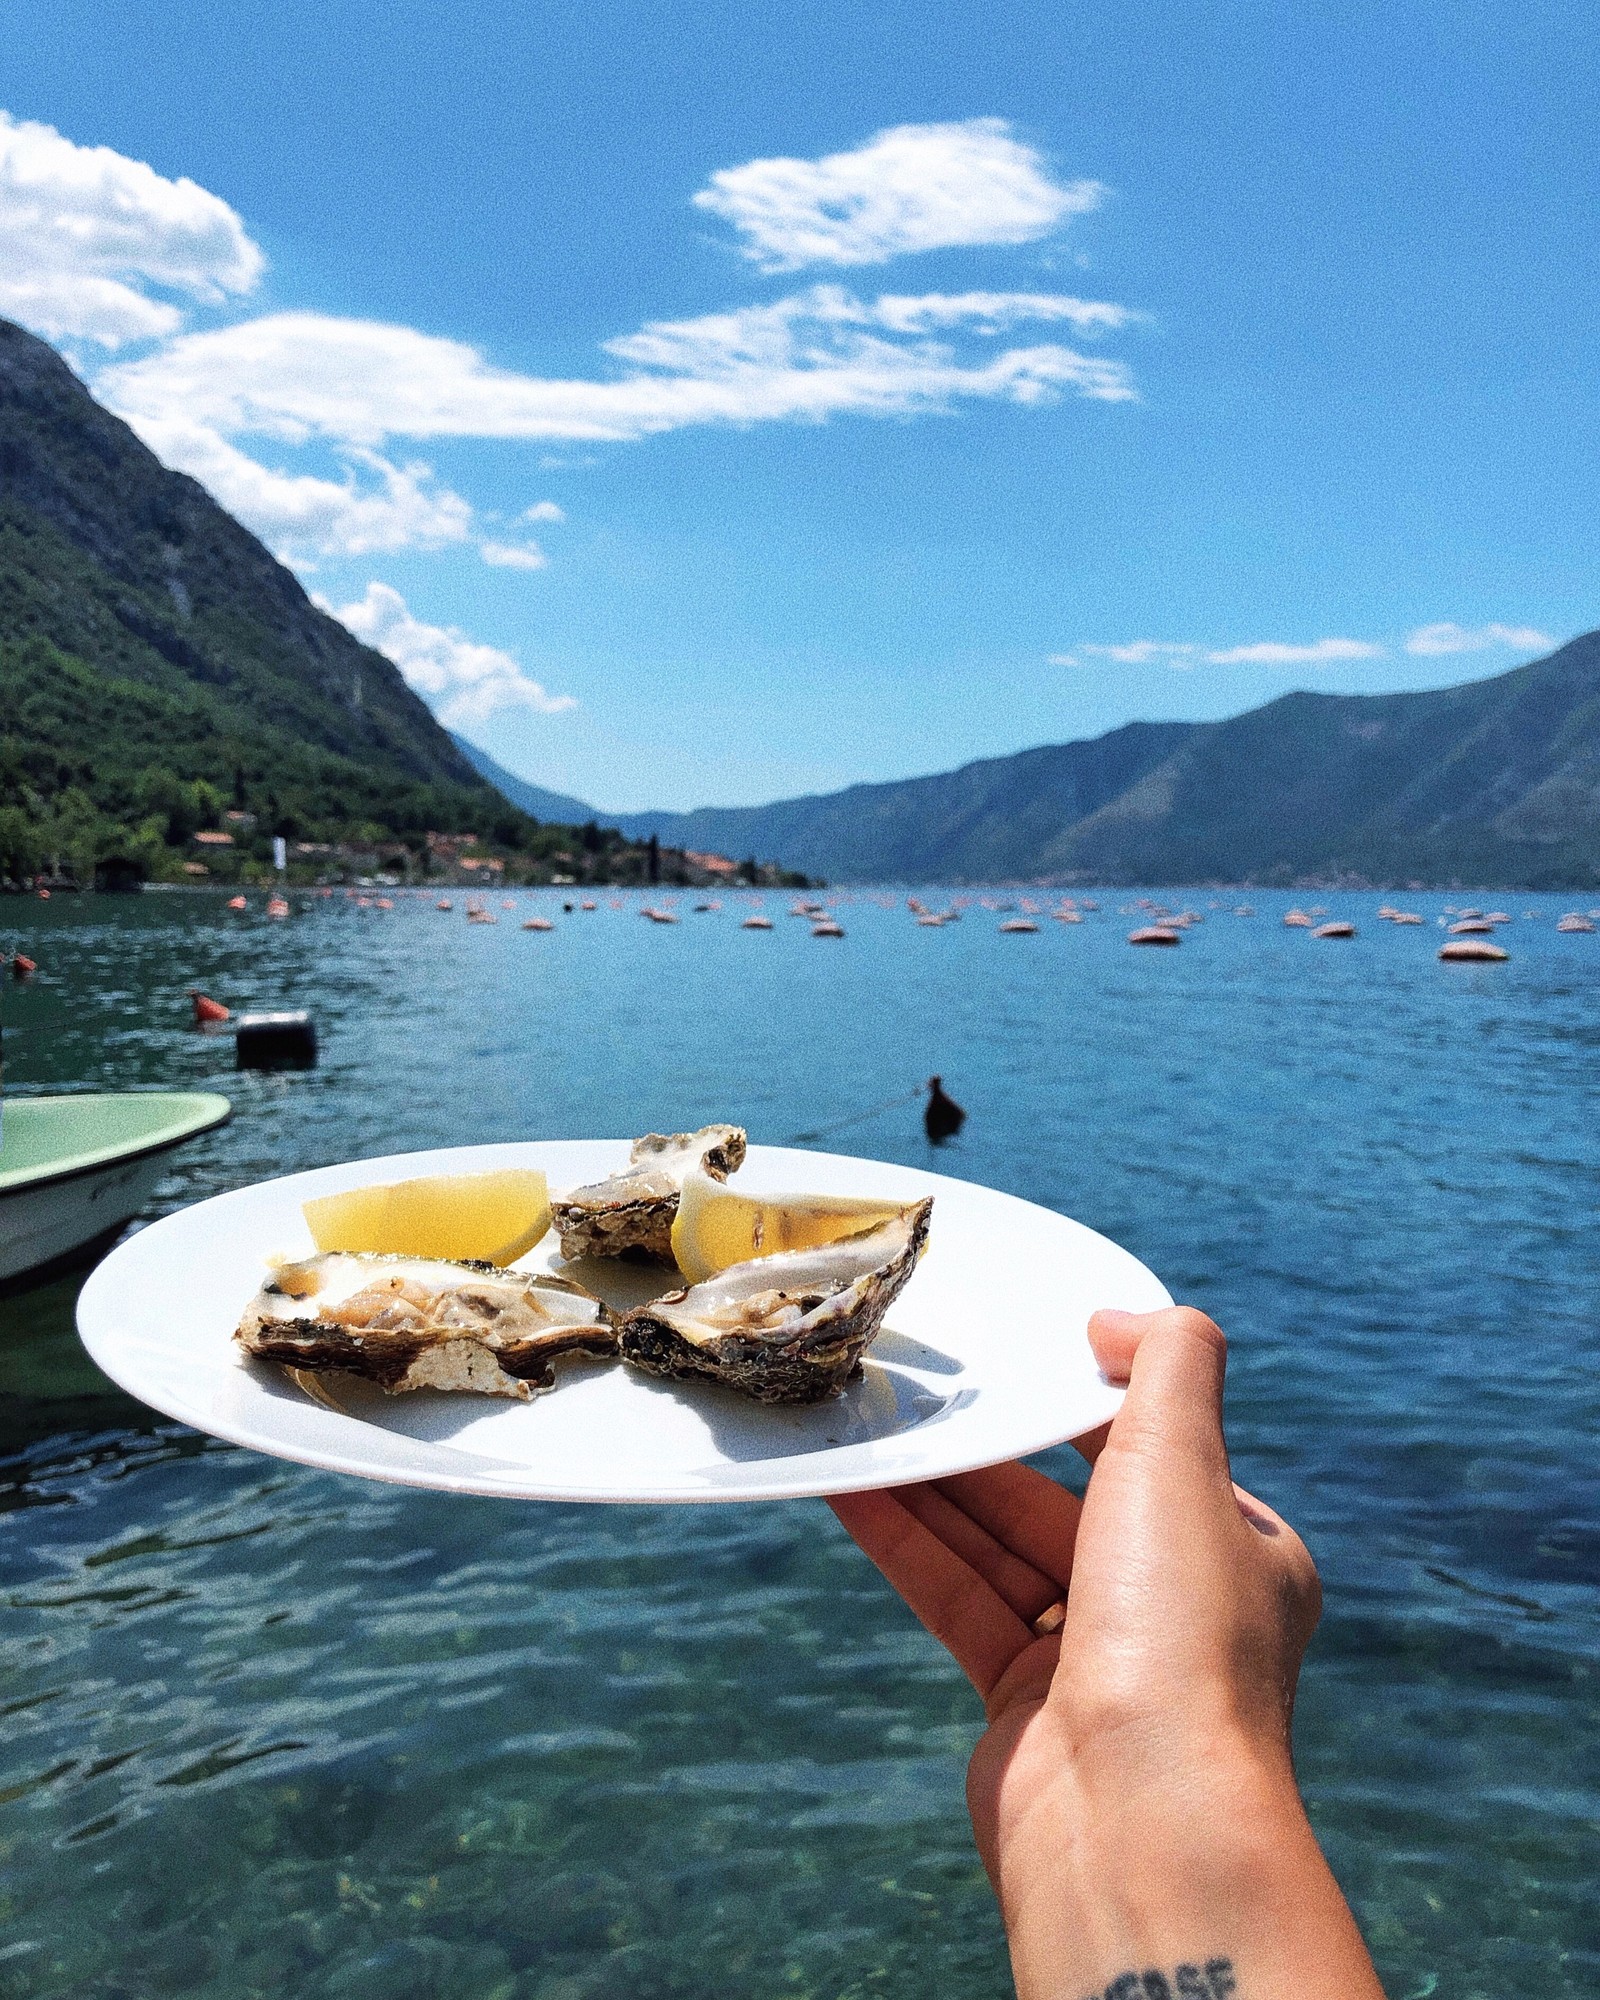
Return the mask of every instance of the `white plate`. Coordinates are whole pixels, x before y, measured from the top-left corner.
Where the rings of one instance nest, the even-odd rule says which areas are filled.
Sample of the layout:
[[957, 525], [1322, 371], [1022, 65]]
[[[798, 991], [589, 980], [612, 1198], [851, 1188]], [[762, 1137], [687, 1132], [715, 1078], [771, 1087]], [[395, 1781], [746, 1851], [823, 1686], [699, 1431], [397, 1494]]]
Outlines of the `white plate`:
[[[272, 1255], [313, 1250], [300, 1205], [313, 1195], [420, 1175], [537, 1166], [557, 1191], [596, 1180], [627, 1162], [628, 1141], [507, 1143], [401, 1155], [315, 1170], [219, 1196], [159, 1220], [116, 1249], [88, 1278], [77, 1305], [80, 1336], [97, 1365], [131, 1394], [193, 1427], [266, 1453], [341, 1472], [448, 1491], [568, 1501], [669, 1502], [771, 1499], [845, 1492], [946, 1476], [1046, 1449], [1110, 1419], [1123, 1393], [1101, 1377], [1086, 1340], [1087, 1317], [1100, 1305], [1149, 1310], [1171, 1303], [1161, 1282], [1125, 1250], [1076, 1222], [998, 1191], [897, 1165], [779, 1148], [753, 1147], [736, 1183], [749, 1192], [805, 1191], [935, 1201], [929, 1249], [867, 1356], [865, 1378], [828, 1404], [764, 1407], [712, 1384], [673, 1383], [576, 1356], [557, 1362], [558, 1388], [529, 1402], [421, 1391], [395, 1398], [346, 1376], [325, 1377], [335, 1408], [311, 1400], [273, 1365], [246, 1361], [230, 1338]], [[605, 1280], [611, 1304], [633, 1304], [669, 1288], [671, 1276], [637, 1266], [584, 1264], [580, 1276]], [[560, 1266], [553, 1231], [519, 1266]]]

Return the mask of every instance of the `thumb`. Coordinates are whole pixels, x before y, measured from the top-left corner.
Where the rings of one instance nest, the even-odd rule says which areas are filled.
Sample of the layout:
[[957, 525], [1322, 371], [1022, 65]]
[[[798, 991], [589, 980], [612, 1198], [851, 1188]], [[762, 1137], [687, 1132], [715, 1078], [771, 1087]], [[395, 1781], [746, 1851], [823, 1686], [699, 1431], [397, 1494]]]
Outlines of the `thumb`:
[[1105, 1309], [1092, 1316], [1088, 1331], [1097, 1359], [1108, 1376], [1128, 1380], [1128, 1393], [1107, 1437], [1106, 1449], [1119, 1455], [1130, 1452], [1145, 1462], [1146, 1475], [1193, 1495], [1199, 1487], [1231, 1495], [1231, 1478], [1221, 1425], [1227, 1342], [1220, 1329], [1205, 1315], [1191, 1308], [1174, 1307], [1146, 1315]]

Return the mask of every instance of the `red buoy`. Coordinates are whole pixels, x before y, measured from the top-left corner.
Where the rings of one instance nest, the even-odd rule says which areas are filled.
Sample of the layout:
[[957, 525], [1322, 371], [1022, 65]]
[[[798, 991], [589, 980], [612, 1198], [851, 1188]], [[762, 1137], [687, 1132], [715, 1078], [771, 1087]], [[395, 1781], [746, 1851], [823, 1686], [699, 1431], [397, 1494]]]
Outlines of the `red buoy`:
[[230, 1009], [195, 989], [190, 989], [190, 995], [195, 1026], [227, 1021], [230, 1017]]
[[37, 962], [18, 951], [12, 961], [12, 973], [15, 980], [23, 980], [37, 970]]

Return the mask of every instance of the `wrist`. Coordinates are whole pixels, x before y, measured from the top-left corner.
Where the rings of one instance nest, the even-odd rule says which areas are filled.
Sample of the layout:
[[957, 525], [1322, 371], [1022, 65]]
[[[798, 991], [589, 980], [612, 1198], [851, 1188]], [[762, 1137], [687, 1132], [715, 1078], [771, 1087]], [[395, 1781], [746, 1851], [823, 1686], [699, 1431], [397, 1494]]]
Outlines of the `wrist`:
[[1160, 1968], [1177, 1994], [1176, 1967], [1259, 1964], [1264, 1948], [1294, 1926], [1307, 1901], [1326, 1890], [1344, 1912], [1308, 1824], [1285, 1751], [1219, 1731], [1190, 1736], [1184, 1745], [1143, 1743], [1120, 1756], [1103, 1744], [1060, 1765], [1057, 1779], [998, 1829], [995, 1875], [1011, 1944], [1020, 2000], [1076, 2000], [1103, 1991], [1128, 1968]]

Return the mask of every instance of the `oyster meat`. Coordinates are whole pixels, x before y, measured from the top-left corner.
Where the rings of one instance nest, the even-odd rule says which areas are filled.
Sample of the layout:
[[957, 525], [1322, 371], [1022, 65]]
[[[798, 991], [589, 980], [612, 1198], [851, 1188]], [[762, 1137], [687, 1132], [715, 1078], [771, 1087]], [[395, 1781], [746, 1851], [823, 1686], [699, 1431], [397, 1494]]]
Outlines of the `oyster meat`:
[[861, 1233], [812, 1249], [781, 1253], [729, 1267], [715, 1277], [622, 1314], [617, 1323], [622, 1359], [646, 1371], [672, 1377], [710, 1377], [765, 1403], [812, 1402], [837, 1394], [860, 1372], [862, 1355], [881, 1327], [885, 1313], [908, 1280], [927, 1242], [932, 1198], [908, 1205], [899, 1215]]
[[402, 1256], [335, 1252], [280, 1267], [271, 1275], [246, 1311], [234, 1337], [247, 1354], [301, 1371], [344, 1371], [375, 1382], [392, 1394], [427, 1388], [524, 1398], [554, 1386], [553, 1357], [575, 1351], [603, 1357], [616, 1354], [616, 1337], [610, 1316], [600, 1301], [569, 1281], [540, 1273], [520, 1273], [477, 1262], [455, 1262]]
[[672, 1263], [671, 1233], [684, 1180], [697, 1171], [721, 1182], [744, 1162], [747, 1136], [741, 1128], [720, 1123], [686, 1134], [648, 1134], [633, 1143], [628, 1167], [598, 1183], [575, 1189], [552, 1202], [554, 1221], [560, 1235], [562, 1255], [568, 1262], [587, 1257], [611, 1258], [629, 1255]]

